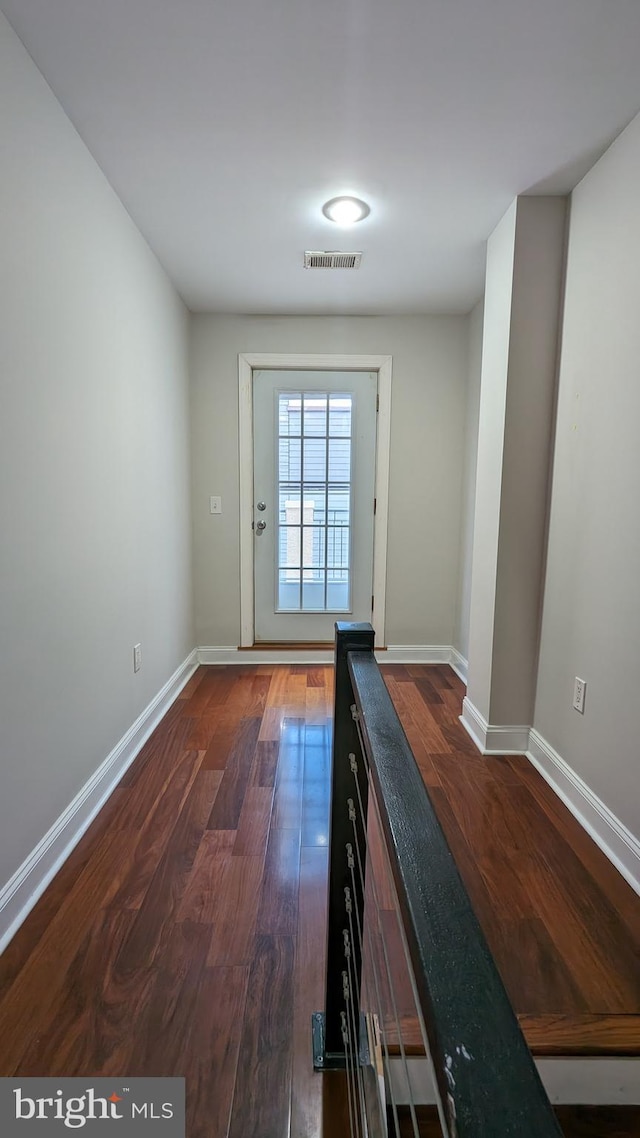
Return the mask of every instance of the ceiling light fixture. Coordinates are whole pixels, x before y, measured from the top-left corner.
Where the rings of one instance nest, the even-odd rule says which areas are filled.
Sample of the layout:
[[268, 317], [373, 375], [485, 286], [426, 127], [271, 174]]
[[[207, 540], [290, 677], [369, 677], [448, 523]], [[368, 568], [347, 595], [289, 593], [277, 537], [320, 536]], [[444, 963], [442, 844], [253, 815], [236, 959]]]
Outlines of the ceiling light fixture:
[[365, 218], [370, 212], [370, 208], [363, 200], [350, 196], [338, 196], [326, 202], [322, 208], [322, 212], [328, 219], [341, 226], [349, 226]]

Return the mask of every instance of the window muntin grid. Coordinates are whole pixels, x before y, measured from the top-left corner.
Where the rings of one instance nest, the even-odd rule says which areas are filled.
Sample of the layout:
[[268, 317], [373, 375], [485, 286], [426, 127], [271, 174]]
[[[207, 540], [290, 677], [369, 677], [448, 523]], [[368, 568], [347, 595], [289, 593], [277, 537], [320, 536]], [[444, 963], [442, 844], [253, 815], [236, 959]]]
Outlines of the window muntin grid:
[[276, 392], [278, 428], [278, 480], [277, 590], [276, 611], [325, 612], [347, 612], [351, 610], [351, 463], [353, 408], [353, 395], [348, 393], [308, 392]]

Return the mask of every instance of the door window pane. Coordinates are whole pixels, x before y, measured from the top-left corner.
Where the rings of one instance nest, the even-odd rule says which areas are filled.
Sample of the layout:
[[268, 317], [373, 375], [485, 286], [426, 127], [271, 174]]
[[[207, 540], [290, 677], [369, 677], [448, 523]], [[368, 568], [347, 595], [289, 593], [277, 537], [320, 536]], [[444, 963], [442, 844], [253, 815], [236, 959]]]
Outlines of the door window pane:
[[330, 437], [341, 436], [351, 437], [351, 423], [352, 401], [350, 396], [338, 395], [331, 395], [329, 403], [329, 433]]
[[301, 471], [301, 439], [279, 438], [279, 477], [281, 481], [285, 481], [294, 480], [299, 482]]
[[346, 438], [331, 438], [328, 442], [329, 476], [329, 482], [350, 482], [351, 446], [351, 440]]
[[326, 482], [327, 449], [327, 442], [326, 437], [306, 437], [302, 439], [303, 451], [303, 462], [304, 480], [310, 482]]
[[311, 392], [279, 392], [278, 398], [278, 489], [279, 511], [277, 550], [278, 564], [277, 611], [350, 612], [351, 573], [350, 563], [352, 395]]
[[326, 394], [306, 393], [304, 397], [304, 433], [305, 437], [314, 436], [327, 437], [327, 416], [328, 400]]
[[297, 436], [301, 436], [301, 420], [302, 394], [281, 393], [279, 397], [278, 408], [279, 437]]

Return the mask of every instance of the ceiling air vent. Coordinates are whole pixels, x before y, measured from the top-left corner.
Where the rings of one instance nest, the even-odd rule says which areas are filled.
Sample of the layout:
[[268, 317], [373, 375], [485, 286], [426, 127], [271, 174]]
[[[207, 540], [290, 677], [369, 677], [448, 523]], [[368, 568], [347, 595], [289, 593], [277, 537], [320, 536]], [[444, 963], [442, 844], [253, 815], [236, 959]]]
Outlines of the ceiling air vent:
[[362, 252], [318, 251], [304, 251], [304, 268], [309, 269], [357, 269], [360, 267]]

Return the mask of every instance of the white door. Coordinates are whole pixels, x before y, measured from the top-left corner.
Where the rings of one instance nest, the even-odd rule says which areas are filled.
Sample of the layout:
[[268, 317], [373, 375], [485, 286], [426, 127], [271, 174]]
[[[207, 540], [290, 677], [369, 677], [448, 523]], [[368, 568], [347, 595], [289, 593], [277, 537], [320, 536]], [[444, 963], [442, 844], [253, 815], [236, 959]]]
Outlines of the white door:
[[377, 373], [348, 371], [286, 371], [262, 370], [253, 372], [254, 472], [254, 556], [255, 642], [310, 642], [333, 641], [335, 620], [371, 620], [376, 429]]

